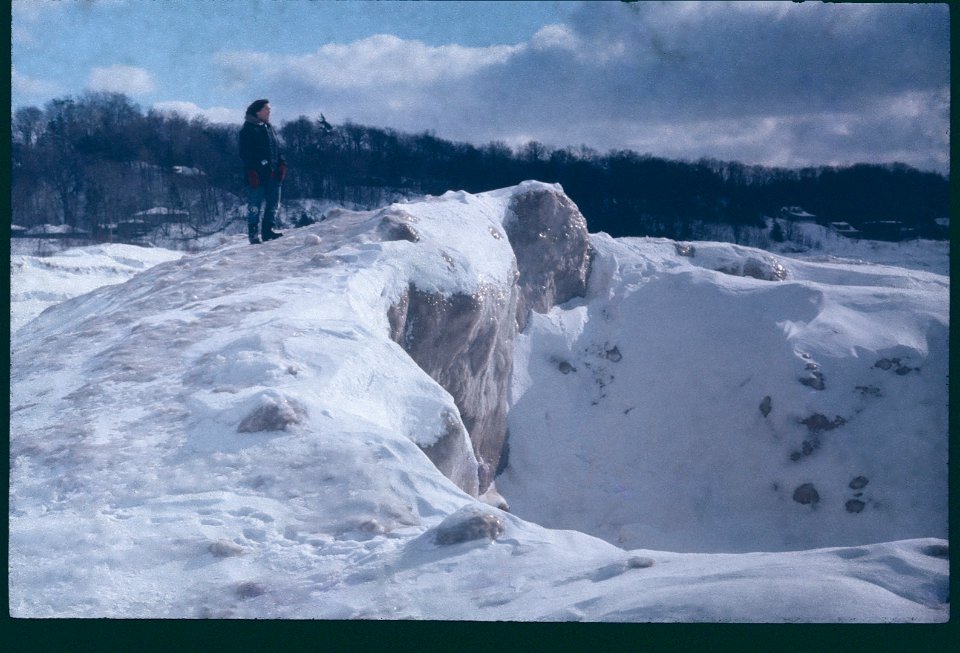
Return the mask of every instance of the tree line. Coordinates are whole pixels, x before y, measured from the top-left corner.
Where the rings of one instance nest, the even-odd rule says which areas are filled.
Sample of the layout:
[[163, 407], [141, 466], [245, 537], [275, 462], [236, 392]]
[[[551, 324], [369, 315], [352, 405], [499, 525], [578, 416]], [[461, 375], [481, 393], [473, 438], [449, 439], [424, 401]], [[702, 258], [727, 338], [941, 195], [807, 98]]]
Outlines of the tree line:
[[[534, 140], [516, 148], [497, 141], [482, 145], [444, 140], [429, 132], [414, 134], [346, 122], [329, 130], [317, 120], [302, 116], [277, 127], [290, 170], [284, 185], [285, 199], [324, 199], [356, 208], [373, 208], [403, 197], [459, 190], [478, 192], [513, 185], [528, 179], [560, 183], [587, 218], [591, 231], [605, 231], [614, 236], [658, 236], [694, 240], [705, 225], [727, 225], [735, 233], [743, 227], [760, 227], [783, 206], [801, 206], [824, 223], [843, 220], [855, 226], [873, 221], [899, 221], [923, 235], [936, 234], [935, 220], [949, 215], [949, 182], [944, 176], [900, 164], [784, 169], [705, 159], [694, 161], [671, 160], [622, 149], [601, 153], [585, 146], [552, 148]], [[11, 222], [27, 227], [39, 224], [63, 224], [97, 234], [123, 220], [156, 207], [165, 207], [171, 215], [188, 216], [197, 233], [212, 230], [238, 214], [244, 188], [237, 147], [238, 125], [225, 125], [152, 109], [145, 112], [123, 94], [89, 93], [16, 110], [12, 119]]]

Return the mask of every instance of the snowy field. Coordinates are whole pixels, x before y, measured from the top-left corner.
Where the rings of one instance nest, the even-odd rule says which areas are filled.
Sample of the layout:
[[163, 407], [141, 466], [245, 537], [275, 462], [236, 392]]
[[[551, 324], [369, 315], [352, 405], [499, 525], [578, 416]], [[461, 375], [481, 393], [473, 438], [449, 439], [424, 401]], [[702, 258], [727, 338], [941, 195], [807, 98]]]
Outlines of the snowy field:
[[11, 280], [10, 294], [11, 308], [11, 332], [15, 331], [48, 307], [106, 285], [121, 283], [156, 264], [181, 258], [182, 253], [160, 248], [148, 248], [122, 244], [104, 244], [65, 250], [52, 256], [40, 256], [13, 253], [10, 260]]
[[945, 242], [821, 251], [798, 258], [726, 244], [591, 235], [594, 252], [587, 295], [535, 315], [516, 339], [510, 388], [509, 457], [493, 493], [476, 498], [442, 475], [424, 452], [458, 412], [452, 398], [391, 339], [388, 313], [411, 283], [446, 295], [514, 284], [515, 258], [503, 232], [517, 194], [559, 187], [531, 183], [476, 195], [459, 192], [398, 205], [417, 239], [386, 239], [378, 212], [344, 212], [254, 248], [238, 235], [196, 255], [115, 245], [11, 259], [10, 608], [13, 617], [213, 618], [796, 623], [939, 623], [949, 620], [947, 518], [947, 386], [949, 291]]
[[773, 243], [771, 249], [791, 257], [816, 262], [833, 262], [857, 265], [884, 265], [931, 272], [946, 276], [950, 274], [949, 251], [949, 242], [920, 239], [895, 242], [849, 239], [815, 223], [797, 223], [793, 228], [795, 240], [782, 243]]

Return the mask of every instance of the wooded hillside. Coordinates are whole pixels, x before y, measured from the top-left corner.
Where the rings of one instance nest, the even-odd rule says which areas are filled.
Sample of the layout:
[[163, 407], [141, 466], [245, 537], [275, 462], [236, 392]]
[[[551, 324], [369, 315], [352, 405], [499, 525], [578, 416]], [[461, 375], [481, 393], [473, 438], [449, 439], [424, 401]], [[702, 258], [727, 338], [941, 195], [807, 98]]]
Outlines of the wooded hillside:
[[[711, 160], [675, 161], [624, 150], [601, 153], [581, 145], [553, 149], [533, 140], [515, 149], [500, 141], [479, 145], [444, 140], [431, 133], [411, 134], [346, 122], [326, 131], [316, 119], [302, 117], [278, 126], [290, 170], [284, 189], [285, 199], [322, 199], [370, 209], [401, 197], [457, 190], [476, 192], [513, 185], [527, 179], [560, 183], [586, 216], [591, 231], [605, 231], [614, 236], [647, 235], [695, 239], [704, 225], [730, 225], [735, 233], [742, 227], [763, 225], [763, 217], [777, 215], [783, 206], [800, 206], [822, 223], [845, 221], [856, 227], [879, 221], [899, 221], [918, 236], [944, 236], [934, 220], [949, 216], [948, 179], [901, 164], [782, 169]], [[91, 93], [75, 98], [54, 99], [42, 108], [19, 108], [12, 118], [11, 222], [18, 225], [61, 224], [92, 233], [93, 237], [160, 206], [168, 211], [152, 215], [185, 216], [198, 232], [215, 230], [236, 214], [244, 193], [237, 147], [238, 125], [212, 124], [202, 119], [142, 109], [122, 94]]]

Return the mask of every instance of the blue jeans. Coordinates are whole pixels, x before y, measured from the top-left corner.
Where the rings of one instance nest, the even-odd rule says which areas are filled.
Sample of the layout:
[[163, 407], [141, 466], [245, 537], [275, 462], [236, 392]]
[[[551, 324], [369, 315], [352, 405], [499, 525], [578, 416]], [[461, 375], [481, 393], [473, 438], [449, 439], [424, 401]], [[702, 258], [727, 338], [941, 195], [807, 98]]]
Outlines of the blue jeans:
[[265, 204], [263, 214], [262, 231], [268, 231], [273, 228], [281, 196], [281, 185], [275, 179], [269, 178], [255, 188], [248, 188], [247, 201], [248, 199], [247, 217], [248, 229], [255, 230], [260, 226], [261, 206]]

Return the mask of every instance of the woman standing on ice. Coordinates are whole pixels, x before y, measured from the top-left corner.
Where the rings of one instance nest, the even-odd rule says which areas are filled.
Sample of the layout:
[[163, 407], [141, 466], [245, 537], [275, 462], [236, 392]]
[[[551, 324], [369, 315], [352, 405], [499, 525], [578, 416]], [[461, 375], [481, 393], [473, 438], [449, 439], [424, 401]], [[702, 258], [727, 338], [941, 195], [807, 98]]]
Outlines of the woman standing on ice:
[[[243, 161], [247, 186], [248, 204], [247, 218], [249, 242], [255, 244], [281, 237], [281, 233], [273, 230], [275, 218], [280, 200], [281, 185], [286, 173], [286, 163], [279, 149], [277, 137], [269, 120], [271, 109], [268, 99], [259, 99], [250, 104], [246, 110], [245, 121], [240, 131], [239, 140], [240, 155]], [[261, 206], [265, 204], [263, 218], [261, 226]]]

